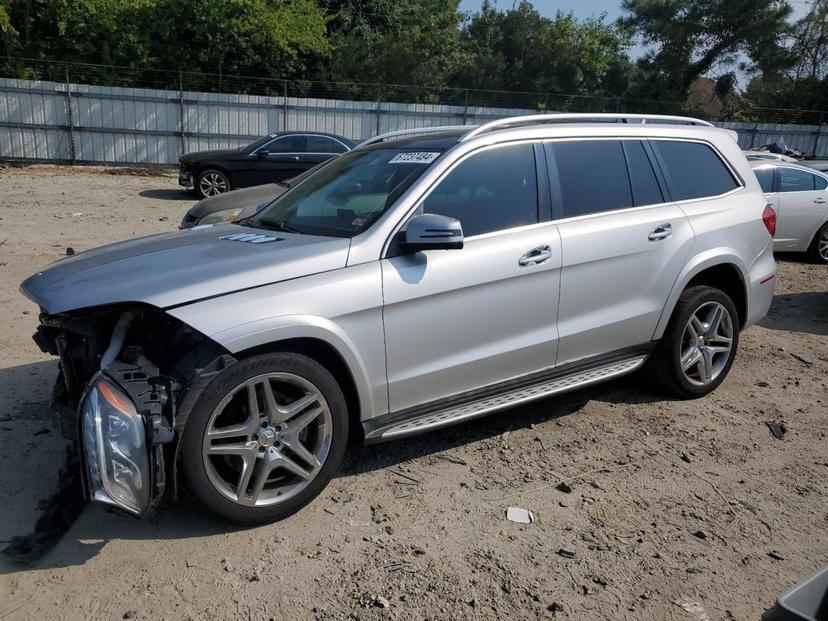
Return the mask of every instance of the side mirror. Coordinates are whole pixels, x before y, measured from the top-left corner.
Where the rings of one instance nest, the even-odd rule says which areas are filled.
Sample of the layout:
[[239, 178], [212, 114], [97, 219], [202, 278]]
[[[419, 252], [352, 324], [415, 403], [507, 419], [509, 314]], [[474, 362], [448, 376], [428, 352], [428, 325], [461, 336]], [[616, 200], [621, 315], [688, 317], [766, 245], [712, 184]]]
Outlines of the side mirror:
[[463, 249], [464, 239], [461, 223], [456, 219], [441, 215], [433, 214], [423, 214], [414, 217], [408, 222], [403, 242], [403, 247], [410, 252], [416, 252], [434, 249]]
[[269, 151], [265, 149], [260, 149], [256, 152], [256, 156], [259, 158], [265, 158], [269, 155]]

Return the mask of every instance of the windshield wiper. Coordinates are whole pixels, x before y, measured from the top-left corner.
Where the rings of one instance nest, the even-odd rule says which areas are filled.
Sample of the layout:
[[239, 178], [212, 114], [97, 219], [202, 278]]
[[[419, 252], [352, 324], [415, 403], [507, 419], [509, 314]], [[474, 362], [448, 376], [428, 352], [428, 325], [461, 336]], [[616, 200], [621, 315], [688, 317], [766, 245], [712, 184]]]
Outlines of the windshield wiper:
[[296, 228], [284, 222], [269, 223], [261, 222], [255, 223], [262, 227], [267, 229], [276, 230], [289, 233], [299, 234], [303, 234], [303, 232]]

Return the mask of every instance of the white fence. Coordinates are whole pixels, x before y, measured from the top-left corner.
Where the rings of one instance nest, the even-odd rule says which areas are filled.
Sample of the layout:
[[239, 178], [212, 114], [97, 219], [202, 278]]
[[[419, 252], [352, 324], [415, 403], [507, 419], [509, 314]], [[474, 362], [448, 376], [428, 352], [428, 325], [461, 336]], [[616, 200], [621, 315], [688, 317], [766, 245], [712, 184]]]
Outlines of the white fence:
[[[506, 116], [532, 114], [534, 110], [354, 101], [327, 99], [223, 94], [97, 86], [0, 78], [0, 158], [57, 162], [175, 164], [180, 154], [202, 150], [241, 146], [266, 133], [283, 130], [313, 130], [330, 132], [358, 140], [391, 130], [442, 125], [471, 125]], [[738, 130], [740, 144], [745, 148], [767, 144], [782, 136], [789, 146], [797, 147], [807, 154], [828, 158], [828, 133], [823, 126], [723, 123], [722, 126]]]

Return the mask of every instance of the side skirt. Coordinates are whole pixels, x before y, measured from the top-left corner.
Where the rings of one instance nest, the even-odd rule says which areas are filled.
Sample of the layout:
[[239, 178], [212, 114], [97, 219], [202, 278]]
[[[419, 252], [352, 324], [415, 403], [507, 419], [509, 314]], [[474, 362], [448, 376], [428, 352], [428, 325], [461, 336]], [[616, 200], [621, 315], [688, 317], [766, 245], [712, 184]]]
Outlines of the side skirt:
[[639, 369], [647, 359], [651, 348], [647, 346], [636, 348], [545, 371], [416, 407], [388, 414], [363, 422], [365, 444], [371, 444], [411, 436], [466, 421], [519, 405], [577, 389], [627, 374]]

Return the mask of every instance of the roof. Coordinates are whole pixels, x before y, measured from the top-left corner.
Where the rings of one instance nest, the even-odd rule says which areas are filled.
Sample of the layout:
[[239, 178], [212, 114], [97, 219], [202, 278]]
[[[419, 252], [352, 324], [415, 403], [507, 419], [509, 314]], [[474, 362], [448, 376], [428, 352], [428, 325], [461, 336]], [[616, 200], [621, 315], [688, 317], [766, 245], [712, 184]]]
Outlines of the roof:
[[767, 159], [765, 160], [748, 160], [748, 162], [752, 168], [773, 167], [778, 167], [791, 168], [795, 169], [825, 177], [826, 173], [824, 172], [806, 165], [784, 161]]
[[377, 143], [370, 145], [364, 148], [371, 149], [418, 149], [444, 151], [456, 144], [465, 133], [460, 130], [450, 131], [412, 136], [406, 136], [395, 139]]
[[337, 140], [352, 148], [356, 145], [356, 142], [343, 136], [330, 133], [312, 130], [288, 130], [284, 131], [280, 131], [269, 134], [269, 136], [273, 138], [282, 136], [295, 135], [315, 135], [327, 137]]

